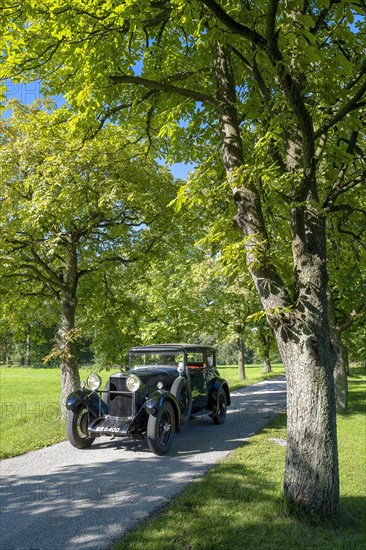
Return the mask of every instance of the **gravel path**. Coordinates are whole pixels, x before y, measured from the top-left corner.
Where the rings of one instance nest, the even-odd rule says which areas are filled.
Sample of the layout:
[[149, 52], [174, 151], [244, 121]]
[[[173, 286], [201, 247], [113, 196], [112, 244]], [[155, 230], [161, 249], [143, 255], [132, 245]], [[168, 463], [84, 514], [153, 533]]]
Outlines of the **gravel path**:
[[263, 427], [286, 406], [286, 384], [284, 376], [232, 392], [232, 405], [228, 410], [226, 423], [221, 426], [214, 425], [208, 416], [196, 417], [188, 422], [176, 436], [170, 454], [159, 458], [149, 451], [146, 440], [141, 442], [103, 437], [99, 439], [87, 450], [77, 450], [66, 442], [0, 462], [1, 483], [0, 488], [1, 519], [0, 538], [0, 550], [101, 550], [108, 549], [114, 541], [182, 490], [196, 478], [205, 474], [216, 462], [224, 457]]

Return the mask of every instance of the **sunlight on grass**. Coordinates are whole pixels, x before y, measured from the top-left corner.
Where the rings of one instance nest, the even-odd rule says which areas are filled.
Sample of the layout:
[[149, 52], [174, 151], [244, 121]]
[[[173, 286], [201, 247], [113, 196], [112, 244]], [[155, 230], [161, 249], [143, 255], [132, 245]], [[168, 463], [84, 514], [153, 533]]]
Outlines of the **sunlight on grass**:
[[244, 386], [251, 385], [258, 382], [272, 378], [284, 373], [284, 369], [282, 364], [276, 364], [272, 365], [272, 372], [269, 374], [263, 374], [263, 366], [255, 364], [251, 365], [246, 365], [245, 372], [246, 370], [246, 379], [243, 381], [239, 380], [238, 375], [238, 367], [234, 365], [224, 366], [219, 366], [218, 369], [221, 376], [227, 380], [231, 391], [233, 391]]
[[[16, 456], [23, 453], [50, 445], [66, 439], [65, 421], [59, 419], [60, 374], [58, 369], [6, 367], [2, 366], [0, 370], [0, 459]], [[231, 390], [265, 379], [261, 374], [263, 367], [255, 366], [247, 367], [247, 379], [244, 383], [238, 380], [238, 368], [234, 366], [219, 367], [221, 375], [228, 379]], [[101, 371], [100, 373], [104, 385], [112, 372]], [[85, 379], [91, 369], [80, 369], [81, 380]], [[276, 367], [274, 376], [283, 371], [282, 367]]]
[[268, 426], [212, 469], [208, 475], [196, 481], [170, 504], [168, 508], [156, 517], [133, 531], [114, 545], [113, 550], [187, 550], [278, 550], [282, 549], [305, 550], [362, 550], [366, 544], [365, 483], [366, 469], [364, 448], [365, 438], [365, 402], [366, 372], [361, 370], [350, 379], [350, 406], [348, 412], [338, 417], [339, 453], [341, 479], [341, 515], [336, 528], [329, 525], [313, 526], [290, 516], [287, 505], [282, 496], [285, 447], [275, 444], [272, 439], [286, 439], [286, 415], [279, 416]]
[[[293, 549], [298, 550], [362, 550], [366, 545], [366, 504], [364, 490], [366, 483], [366, 469], [364, 447], [366, 438], [365, 407], [366, 370], [356, 368], [349, 379], [350, 405], [347, 412], [338, 416], [339, 453], [341, 486], [341, 516], [336, 530], [329, 526], [311, 526], [289, 516], [288, 509], [282, 495], [282, 489], [285, 448], [275, 444], [272, 439], [286, 439], [285, 416], [279, 416], [266, 428], [212, 469], [206, 477], [197, 480], [162, 513], [130, 534], [115, 545], [114, 550], [172, 550], [259, 550]], [[32, 449], [40, 448], [65, 439], [65, 424], [59, 418], [59, 402], [60, 382], [58, 369], [32, 369], [0, 367], [1, 426], [0, 435], [1, 458], [15, 456]], [[221, 375], [228, 379], [231, 389], [236, 389], [244, 385], [238, 379], [236, 366], [219, 367]], [[263, 380], [261, 366], [248, 366], [246, 385]], [[281, 366], [274, 366], [274, 373], [264, 378], [276, 376], [284, 372]], [[101, 372], [104, 383], [111, 373]], [[83, 370], [80, 377], [84, 379], [89, 371]]]
[[[61, 420], [59, 403], [60, 395], [60, 374], [58, 369], [44, 369], [0, 367], [0, 458], [7, 458], [56, 443], [66, 439], [65, 421]], [[80, 375], [84, 378], [88, 371], [83, 370]]]

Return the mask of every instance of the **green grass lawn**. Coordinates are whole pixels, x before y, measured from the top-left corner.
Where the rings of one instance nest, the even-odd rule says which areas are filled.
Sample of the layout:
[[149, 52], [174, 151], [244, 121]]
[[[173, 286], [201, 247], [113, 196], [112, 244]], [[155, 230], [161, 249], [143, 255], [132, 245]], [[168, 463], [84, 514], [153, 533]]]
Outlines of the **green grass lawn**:
[[65, 438], [65, 423], [60, 421], [59, 414], [60, 376], [58, 369], [33, 369], [0, 367], [0, 458], [4, 458], [14, 456], [55, 443]]
[[[47, 446], [66, 439], [65, 422], [59, 419], [60, 374], [58, 369], [4, 367], [3, 365], [0, 369], [0, 459], [16, 456], [20, 454]], [[252, 384], [265, 378], [261, 375], [262, 368], [258, 366], [247, 366], [247, 379], [244, 383], [238, 380], [238, 370], [236, 366], [226, 366], [220, 368], [221, 375], [228, 379], [230, 387], [233, 390], [244, 385]], [[275, 376], [284, 371], [281, 366], [275, 365], [273, 374], [265, 377]], [[82, 380], [86, 379], [89, 369], [80, 369], [80, 375]], [[100, 374], [105, 384], [111, 372], [103, 371]]]
[[207, 550], [360, 550], [366, 548], [366, 510], [365, 409], [366, 370], [357, 369], [349, 379], [350, 403], [348, 412], [338, 416], [339, 455], [341, 484], [341, 514], [335, 526], [320, 524], [314, 526], [291, 516], [282, 495], [285, 448], [276, 444], [271, 439], [286, 439], [285, 415], [279, 416], [268, 426], [216, 466], [204, 477], [197, 480], [156, 517], [140, 526], [114, 545], [113, 550]]
[[[355, 369], [349, 380], [350, 406], [348, 412], [338, 416], [339, 452], [341, 484], [341, 514], [337, 528], [321, 525], [314, 527], [290, 516], [282, 495], [282, 485], [285, 448], [275, 444], [271, 439], [286, 439], [285, 416], [279, 416], [275, 421], [211, 470], [207, 476], [198, 480], [169, 505], [167, 509], [116, 544], [113, 550], [172, 550], [255, 550], [293, 549], [298, 550], [362, 550], [366, 545], [366, 503], [365, 494], [366, 478], [365, 445], [366, 435], [365, 416], [366, 369]], [[55, 369], [32, 369], [0, 367], [0, 457], [5, 458], [46, 446], [65, 439], [65, 425], [59, 418], [59, 371]], [[228, 379], [232, 390], [244, 385], [238, 379], [236, 366], [220, 367], [221, 375]], [[246, 385], [262, 380], [261, 367], [248, 365]], [[274, 366], [274, 373], [266, 378], [283, 373], [282, 366]], [[88, 370], [81, 370], [81, 378], [86, 379]], [[102, 372], [103, 382], [111, 373]]]
[[[23, 453], [50, 445], [65, 439], [66, 435], [65, 421], [61, 420], [59, 403], [60, 389], [60, 373], [58, 369], [32, 368], [14, 368], [1, 366], [0, 371], [0, 459], [16, 456]], [[87, 377], [88, 370], [81, 369], [81, 378]]]
[[230, 389], [232, 391], [241, 387], [254, 384], [263, 380], [269, 379], [277, 376], [284, 373], [284, 369], [282, 364], [272, 364], [272, 372], [269, 374], [263, 374], [263, 367], [258, 365], [246, 365], [246, 379], [243, 381], [239, 380], [238, 375], [238, 367], [234, 365], [226, 366], [222, 366], [218, 367], [219, 369], [220, 375], [228, 381]]

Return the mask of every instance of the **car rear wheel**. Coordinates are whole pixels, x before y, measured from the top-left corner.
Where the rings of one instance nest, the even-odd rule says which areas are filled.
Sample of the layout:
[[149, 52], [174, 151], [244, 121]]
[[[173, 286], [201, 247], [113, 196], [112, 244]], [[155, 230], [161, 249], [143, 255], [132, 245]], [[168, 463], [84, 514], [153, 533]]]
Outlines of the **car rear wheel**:
[[172, 443], [175, 430], [175, 416], [173, 406], [168, 402], [164, 402], [155, 416], [150, 415], [148, 419], [147, 430], [147, 437], [149, 446], [151, 451], [158, 455], [162, 455], [166, 453], [170, 450]]
[[180, 414], [181, 424], [184, 424], [190, 417], [192, 409], [192, 397], [188, 381], [185, 378], [181, 377], [175, 380], [171, 388], [171, 392], [177, 400], [179, 405], [181, 416]]
[[75, 448], [82, 449], [89, 448], [92, 444], [95, 438], [88, 433], [88, 411], [86, 407], [82, 406], [75, 412], [69, 410], [67, 416], [66, 429], [67, 427], [67, 435], [70, 442]]
[[225, 390], [221, 387], [218, 394], [218, 406], [216, 414], [212, 414], [212, 418], [215, 424], [219, 425], [224, 423], [226, 419], [227, 403], [227, 399], [226, 395]]

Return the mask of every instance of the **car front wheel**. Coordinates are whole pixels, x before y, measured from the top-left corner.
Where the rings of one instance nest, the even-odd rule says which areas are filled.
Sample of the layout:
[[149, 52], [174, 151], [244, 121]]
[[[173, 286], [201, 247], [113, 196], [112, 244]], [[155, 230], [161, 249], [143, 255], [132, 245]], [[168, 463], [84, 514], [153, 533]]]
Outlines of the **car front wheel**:
[[179, 405], [181, 416], [180, 414], [181, 424], [184, 424], [190, 417], [192, 409], [192, 397], [191, 392], [188, 381], [185, 378], [181, 377], [175, 380], [171, 388], [171, 392], [177, 400]]
[[215, 424], [219, 425], [224, 423], [226, 419], [227, 401], [225, 390], [221, 387], [218, 394], [218, 406], [217, 410], [215, 414], [212, 414], [212, 418]]
[[89, 435], [88, 430], [88, 411], [86, 407], [82, 406], [75, 412], [69, 410], [67, 416], [66, 429], [67, 427], [67, 435], [70, 442], [75, 448], [82, 449], [89, 448], [92, 444], [95, 438], [95, 437]]
[[168, 402], [164, 402], [158, 412], [156, 416], [149, 415], [147, 429], [147, 437], [149, 446], [151, 451], [158, 455], [162, 455], [166, 453], [170, 450], [175, 430], [175, 416], [173, 406]]

